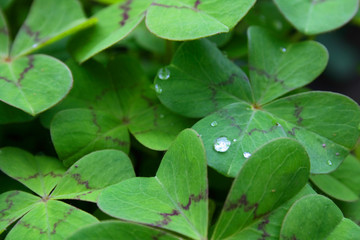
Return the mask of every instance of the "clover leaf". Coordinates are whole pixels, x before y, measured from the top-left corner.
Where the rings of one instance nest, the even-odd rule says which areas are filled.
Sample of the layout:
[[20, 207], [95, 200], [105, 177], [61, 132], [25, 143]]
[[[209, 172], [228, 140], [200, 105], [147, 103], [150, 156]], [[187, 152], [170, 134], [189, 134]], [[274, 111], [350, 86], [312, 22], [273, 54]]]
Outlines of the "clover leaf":
[[69, 169], [66, 172], [60, 161], [50, 157], [44, 156], [34, 156], [23, 150], [10, 147], [1, 148], [0, 157], [0, 169], [6, 174], [22, 183], [39, 196], [20, 191], [12, 191], [6, 192], [0, 195], [0, 231], [2, 231], [12, 223], [20, 219], [7, 235], [7, 239], [63, 239], [68, 236], [75, 230], [88, 224], [98, 222], [94, 216], [70, 205], [56, 200], [67, 199], [82, 200], [96, 202], [98, 196], [103, 189], [108, 186], [135, 176], [130, 159], [122, 152], [114, 150], [105, 150], [91, 153], [78, 161]]
[[327, 173], [336, 169], [354, 146], [359, 135], [360, 112], [357, 104], [349, 98], [336, 93], [311, 91], [280, 97], [310, 82], [319, 75], [326, 65], [328, 55], [324, 47], [318, 43], [311, 41], [307, 41], [299, 43], [287, 43], [277, 39], [271, 32], [259, 27], [252, 27], [248, 29], [250, 81], [243, 71], [230, 61], [212, 44], [205, 40], [184, 43], [178, 50], [171, 63], [167, 68], [171, 76], [165, 81], [158, 77], [155, 80], [155, 85], [163, 91], [157, 93], [161, 102], [170, 109], [180, 114], [190, 117], [206, 117], [197, 122], [193, 127], [203, 138], [209, 165], [221, 173], [232, 177], [236, 176], [244, 162], [258, 147], [275, 138], [282, 137], [294, 138], [304, 145], [310, 157], [312, 173]]

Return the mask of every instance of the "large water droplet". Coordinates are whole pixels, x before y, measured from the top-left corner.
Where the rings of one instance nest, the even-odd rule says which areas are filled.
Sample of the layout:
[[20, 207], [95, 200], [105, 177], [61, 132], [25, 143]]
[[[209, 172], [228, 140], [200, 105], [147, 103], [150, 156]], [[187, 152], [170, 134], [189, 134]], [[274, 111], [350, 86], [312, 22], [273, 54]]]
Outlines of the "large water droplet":
[[170, 70], [168, 68], [164, 67], [165, 68], [161, 68], [158, 72], [158, 75], [159, 79], [164, 80], [166, 80], [170, 78]]
[[230, 142], [226, 137], [220, 137], [215, 140], [214, 147], [215, 151], [220, 152], [226, 152], [229, 148], [231, 144], [231, 140]]
[[161, 94], [162, 92], [162, 88], [157, 84], [155, 84], [155, 89], [156, 93]]
[[213, 127], [217, 126], [218, 125], [217, 121], [213, 121], [210, 125]]
[[246, 159], [247, 158], [251, 157], [251, 153], [247, 152], [244, 152], [243, 155]]
[[327, 163], [330, 167], [332, 164], [331, 160], [328, 160]]
[[287, 50], [287, 49], [283, 47], [280, 49], [284, 54], [286, 52]]

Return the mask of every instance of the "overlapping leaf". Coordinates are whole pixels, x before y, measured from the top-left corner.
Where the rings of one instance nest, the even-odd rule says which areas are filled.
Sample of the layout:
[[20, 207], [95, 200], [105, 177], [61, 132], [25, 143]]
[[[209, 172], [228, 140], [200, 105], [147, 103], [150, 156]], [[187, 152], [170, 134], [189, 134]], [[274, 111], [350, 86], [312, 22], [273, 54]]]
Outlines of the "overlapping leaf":
[[2, 58], [7, 57], [9, 53], [10, 41], [9, 36], [9, 32], [7, 24], [5, 20], [5, 18], [1, 9], [0, 7], [0, 9], [0, 48], [0, 58]]
[[295, 0], [291, 1], [285, 0], [274, 0], [280, 10], [289, 21], [300, 31], [309, 35], [317, 34], [335, 29], [347, 23], [357, 12], [359, 4], [359, 0], [334, 0], [330, 1], [322, 0]]
[[315, 239], [340, 239], [357, 239], [360, 233], [360, 227], [350, 220], [344, 218], [339, 208], [329, 199], [320, 195], [308, 195], [295, 202], [287, 214], [283, 222], [281, 232], [280, 239], [306, 239], [310, 236]]
[[360, 192], [360, 180], [357, 178], [360, 174], [360, 163], [358, 159], [351, 155], [349, 155], [339, 167], [335, 171], [328, 174], [316, 175], [312, 175], [311, 179], [314, 184], [327, 194], [332, 197], [344, 201], [355, 201], [359, 200]]
[[174, 236], [166, 232], [144, 226], [139, 225], [131, 223], [116, 221], [107, 221], [105, 222], [97, 223], [81, 229], [70, 236], [67, 240], [80, 240], [84, 239], [91, 240], [99, 240], [97, 239], [108, 240], [129, 239], [136, 240], [152, 239], [165, 240], [169, 240], [182, 239]]
[[[66, 165], [70, 165], [84, 155], [95, 150], [112, 148], [128, 152], [130, 146], [129, 131], [143, 144], [150, 148], [158, 150], [165, 150], [180, 131], [190, 125], [189, 121], [172, 113], [160, 104], [156, 98], [154, 91], [150, 87], [150, 83], [142, 71], [139, 63], [132, 58], [121, 56], [109, 63], [108, 69], [111, 75], [99, 64], [95, 62], [86, 63], [82, 68], [71, 62], [70, 66], [75, 76], [75, 84], [74, 89], [69, 96], [59, 108], [77, 107], [80, 109], [71, 109], [63, 111], [56, 115], [51, 126], [51, 135], [58, 154]], [[85, 87], [87, 91], [83, 91]]]
[[4, 193], [0, 196], [0, 232], [12, 223], [21, 218], [7, 236], [8, 239], [64, 239], [75, 230], [83, 226], [98, 221], [95, 217], [89, 214], [64, 203], [54, 200], [57, 199], [67, 199], [82, 200], [96, 202], [99, 193], [107, 186], [118, 183], [124, 180], [135, 176], [131, 161], [124, 153], [116, 150], [105, 150], [92, 153], [79, 160], [66, 172], [60, 161], [44, 156], [38, 156], [34, 157], [30, 154], [22, 150], [14, 148], [7, 147], [1, 149], [0, 156], [0, 169], [5, 173], [24, 184], [36, 193], [42, 197], [40, 198], [24, 192], [18, 191], [12, 191]]
[[[180, 47], [168, 69], [170, 73], [169, 79], [164, 81], [157, 77], [155, 81], [160, 101], [172, 110], [184, 115], [194, 117], [201, 117], [218, 110], [195, 124], [194, 127], [203, 137], [209, 165], [225, 175], [236, 176], [247, 156], [263, 144], [277, 137], [289, 137], [297, 139], [304, 145], [311, 159], [311, 173], [324, 173], [332, 171], [339, 165], [354, 145], [359, 135], [360, 112], [357, 104], [347, 97], [337, 94], [326, 92], [305, 92], [274, 100], [279, 97], [310, 82], [320, 74], [320, 69], [325, 67], [328, 56], [324, 47], [317, 43], [309, 41], [293, 44], [286, 43], [278, 40], [268, 31], [258, 27], [251, 27], [248, 32], [250, 54], [249, 58], [250, 84], [243, 72], [223, 56], [215, 46], [205, 40], [185, 43]], [[226, 144], [228, 148], [218, 151], [215, 147], [220, 139]]]
[[199, 137], [195, 131], [188, 129], [180, 133], [165, 155], [155, 177], [149, 178], [134, 178], [109, 187], [103, 191], [98, 200], [98, 206], [105, 212], [110, 215], [118, 218], [147, 224], [156, 227], [168, 229], [182, 234], [195, 239], [206, 239], [208, 223], [208, 196], [207, 175], [205, 153], [203, 145]]
[[[250, 226], [259, 224], [259, 228], [261, 234], [269, 235], [265, 227], [269, 222], [269, 218], [268, 214], [285, 203], [299, 192], [305, 185], [309, 176], [310, 165], [308, 157], [304, 148], [297, 142], [293, 140], [284, 138], [271, 141], [262, 147], [250, 157], [243, 167], [234, 181], [220, 216], [213, 233], [212, 239], [240, 239], [249, 237], [250, 232], [247, 228]], [[265, 216], [260, 222], [259, 219]]]
[[[99, 20], [96, 26], [81, 33], [73, 40], [71, 45], [76, 59], [81, 62], [85, 61], [97, 53], [109, 47], [127, 36], [141, 21], [146, 15], [146, 25], [151, 32], [160, 37], [173, 40], [186, 40], [199, 38], [208, 36], [223, 32], [228, 32], [245, 15], [255, 2], [255, 0], [218, 0], [214, 1], [192, 0], [127, 0], [127, 1], [109, 6], [96, 14], [95, 17]], [[81, 40], [88, 39], [86, 43]]]

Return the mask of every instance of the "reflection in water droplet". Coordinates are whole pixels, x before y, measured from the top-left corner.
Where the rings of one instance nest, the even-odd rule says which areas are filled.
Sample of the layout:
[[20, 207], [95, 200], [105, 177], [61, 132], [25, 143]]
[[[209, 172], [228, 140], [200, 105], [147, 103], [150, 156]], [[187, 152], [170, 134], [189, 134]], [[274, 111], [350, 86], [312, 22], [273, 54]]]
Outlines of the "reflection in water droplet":
[[213, 127], [217, 126], [218, 125], [217, 121], [213, 121], [210, 125]]
[[32, 45], [32, 48], [35, 48], [39, 45], [36, 43]]
[[332, 164], [331, 160], [328, 160], [327, 163], [330, 167]]
[[165, 67], [166, 68], [162, 68], [158, 71], [158, 75], [159, 79], [164, 80], [166, 80], [170, 78], [170, 71], [169, 69]]
[[156, 93], [161, 94], [162, 92], [162, 88], [157, 84], [156, 83], [155, 88]]
[[281, 50], [284, 54], [287, 50], [286, 48], [282, 47]]
[[244, 152], [243, 155], [246, 159], [247, 158], [251, 157], [251, 153], [247, 152]]
[[233, 142], [237, 142], [237, 139], [233, 139]]
[[220, 137], [215, 140], [214, 147], [215, 151], [220, 152], [226, 152], [229, 148], [231, 144], [231, 142], [225, 137]]

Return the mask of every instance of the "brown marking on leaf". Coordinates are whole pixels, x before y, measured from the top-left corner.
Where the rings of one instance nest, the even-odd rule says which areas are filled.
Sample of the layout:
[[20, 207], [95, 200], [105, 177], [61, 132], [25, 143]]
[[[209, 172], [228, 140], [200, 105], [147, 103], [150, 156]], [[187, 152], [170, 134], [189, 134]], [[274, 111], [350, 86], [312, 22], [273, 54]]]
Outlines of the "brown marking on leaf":
[[129, 143], [125, 141], [120, 140], [119, 138], [115, 138], [110, 136], [105, 136], [105, 140], [108, 141], [108, 140], [113, 142], [114, 143], [115, 143], [120, 146], [124, 146], [129, 145]]
[[205, 192], [201, 192], [197, 195], [191, 194], [188, 199], [188, 201], [186, 205], [180, 204], [179, 205], [182, 209], [187, 210], [189, 210], [190, 206], [191, 206], [192, 202], [201, 202], [199, 201], [208, 199], [208, 189], [206, 189]]
[[273, 75], [268, 73], [268, 72], [263, 69], [260, 69], [253, 66], [249, 66], [249, 70], [252, 71], [256, 72], [257, 74], [261, 76], [265, 76], [267, 79], [272, 80], [276, 83], [279, 83], [282, 87], [286, 89], [290, 89], [290, 88], [286, 86], [284, 80], [279, 79], [276, 74]]
[[34, 68], [34, 59], [33, 55], [29, 55], [28, 57], [27, 55], [28, 61], [28, 65], [20, 74], [20, 76], [18, 80], [17, 79], [17, 84], [20, 85], [21, 85], [21, 81], [23, 80], [25, 76], [29, 71], [30, 70]]
[[210, 99], [213, 104], [214, 104], [215, 108], [219, 107], [218, 106], [218, 103], [216, 97], [217, 92], [215, 88], [213, 86], [209, 86], [209, 90], [211, 90], [211, 95]]
[[15, 83], [9, 79], [5, 77], [0, 76], [0, 80], [4, 80], [6, 82], [11, 83]]
[[64, 218], [60, 219], [56, 222], [53, 225], [53, 227], [51, 233], [50, 233], [51, 235], [56, 234], [56, 229], [59, 225], [60, 223], [65, 222], [65, 221], [68, 217], [68, 216], [72, 214], [72, 212], [76, 209], [72, 207], [73, 208], [71, 208], [64, 214]]
[[79, 200], [81, 200], [81, 197], [84, 196], [85, 196], [92, 193], [94, 191], [90, 191], [74, 196], [74, 199]]
[[256, 201], [253, 205], [248, 202], [246, 194], [242, 194], [240, 198], [234, 202], [226, 201], [224, 205], [224, 211], [232, 211], [242, 207], [244, 208], [244, 212], [249, 212], [247, 211], [253, 210], [254, 219], [260, 217], [265, 214], [258, 215], [257, 212], [258, 207], [258, 203]]
[[93, 124], [97, 127], [97, 134], [101, 132], [101, 127], [98, 123], [97, 118], [97, 116], [93, 107], [91, 106], [88, 108], [91, 110], [92, 120]]
[[25, 222], [21, 220], [16, 224], [22, 225], [24, 227], [28, 229], [32, 229], [40, 231], [39, 232], [39, 234], [43, 234], [47, 233], [46, 230], [44, 230], [41, 228], [37, 226], [33, 225], [29, 223], [25, 223]]
[[295, 132], [296, 130], [300, 130], [301, 129], [297, 127], [293, 127], [292, 129], [287, 132], [289, 134], [293, 136], [295, 136], [296, 133]]
[[95, 96], [95, 101], [99, 101], [103, 99], [102, 98], [111, 90], [107, 88], [108, 89], [103, 89], [100, 93], [100, 94]]
[[238, 136], [242, 136], [241, 135], [243, 131], [240, 126], [241, 125], [238, 125], [234, 117], [230, 115], [227, 109], [221, 109], [219, 112], [219, 113], [221, 117], [225, 117], [227, 119], [231, 121], [231, 126], [237, 128], [239, 131]]
[[141, 95], [140, 97], [146, 101], [148, 105], [148, 107], [152, 107], [155, 103], [154, 100], [142, 94]]
[[249, 137], [250, 136], [255, 132], [259, 132], [265, 134], [272, 132], [272, 131], [278, 127], [278, 125], [275, 125], [273, 126], [267, 130], [260, 129], [256, 128], [252, 129], [248, 132]]
[[195, 1], [194, 7], [182, 6], [178, 6], [170, 5], [162, 4], [154, 2], [150, 5], [154, 6], [166, 8], [184, 9], [189, 9], [194, 11], [198, 11], [198, 8], [197, 8], [200, 3], [200, 0], [199, 2], [196, 6], [196, 2]]
[[267, 223], [268, 225], [270, 221], [269, 220], [268, 216], [264, 218], [263, 218], [259, 225], [258, 225], [257, 229], [261, 231], [262, 231], [262, 236], [261, 234], [262, 238], [260, 239], [257, 240], [266, 240], [266, 238], [271, 236], [266, 230], [266, 228], [265, 230]]
[[22, 27], [22, 28], [25, 32], [25, 33], [31, 37], [34, 37], [34, 41], [36, 42], [40, 42], [41, 41], [40, 37], [39, 39], [40, 31], [33, 32], [31, 28], [25, 23], [24, 23]]
[[227, 80], [216, 84], [218, 86], [225, 86], [230, 85], [234, 83], [236, 77], [240, 77], [236, 74], [235, 73], [231, 74], [229, 78]]
[[122, 26], [124, 26], [129, 18], [129, 11], [131, 10], [130, 5], [132, 4], [133, 0], [127, 0], [125, 3], [120, 5], [119, 8], [119, 9], [123, 10], [122, 15], [121, 14], [122, 18], [122, 20], [118, 23]]
[[83, 185], [88, 189], [92, 189], [89, 185], [89, 184], [88, 180], [83, 181], [81, 178], [81, 175], [78, 173], [74, 173], [76, 174], [72, 174], [71, 177], [76, 180], [76, 181], [79, 185]]
[[52, 171], [50, 172], [49, 172], [45, 174], [36, 173], [36, 174], [26, 177], [13, 177], [17, 180], [22, 180], [26, 181], [32, 179], [34, 179], [40, 176], [47, 177], [45, 176], [50, 176], [54, 178], [61, 177], [64, 175], [62, 174], [57, 174]]
[[295, 107], [294, 115], [297, 119], [297, 124], [301, 125], [301, 124], [303, 120], [303, 118], [299, 115], [302, 113], [303, 109], [303, 107], [298, 105], [296, 102]]
[[173, 220], [169, 217], [173, 216], [177, 216], [181, 213], [180, 212], [174, 209], [171, 213], [159, 213], [163, 218], [164, 219], [154, 222], [156, 223], [150, 224], [151, 226], [160, 227], [170, 224], [169, 223]]
[[20, 192], [18, 191], [16, 191], [10, 194], [6, 197], [5, 202], [7, 205], [7, 207], [1, 210], [0, 211], [0, 218], [3, 218], [5, 216], [5, 212], [11, 209], [13, 205], [13, 200], [12, 202], [11, 198], [19, 194]]

